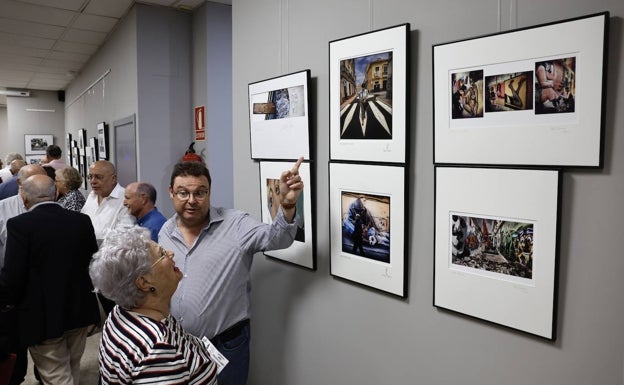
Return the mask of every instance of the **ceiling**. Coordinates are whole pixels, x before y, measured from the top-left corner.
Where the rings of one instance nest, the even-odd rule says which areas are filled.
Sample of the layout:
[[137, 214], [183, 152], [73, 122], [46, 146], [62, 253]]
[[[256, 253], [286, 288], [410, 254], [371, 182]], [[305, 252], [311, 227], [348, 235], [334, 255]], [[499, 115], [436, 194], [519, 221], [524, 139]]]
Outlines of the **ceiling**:
[[[117, 25], [135, 3], [140, 3], [164, 6], [190, 11], [202, 4], [206, 0], [16, 0], [0, 0], [0, 105], [6, 105], [6, 90], [64, 90], [67, 86], [109, 37]], [[231, 4], [231, 0], [210, 0], [214, 2]]]

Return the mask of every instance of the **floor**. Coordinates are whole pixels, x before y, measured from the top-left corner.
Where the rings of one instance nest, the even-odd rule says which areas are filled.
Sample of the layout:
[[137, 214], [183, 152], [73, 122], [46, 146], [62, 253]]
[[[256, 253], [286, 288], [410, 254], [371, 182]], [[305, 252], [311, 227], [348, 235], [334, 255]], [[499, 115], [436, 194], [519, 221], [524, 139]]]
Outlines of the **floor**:
[[[87, 338], [85, 350], [81, 362], [81, 373], [80, 384], [85, 385], [91, 385], [98, 384], [99, 369], [98, 364], [98, 350], [101, 333], [96, 334]], [[22, 385], [37, 385], [38, 383], [33, 374], [33, 365], [29, 355], [28, 373]]]

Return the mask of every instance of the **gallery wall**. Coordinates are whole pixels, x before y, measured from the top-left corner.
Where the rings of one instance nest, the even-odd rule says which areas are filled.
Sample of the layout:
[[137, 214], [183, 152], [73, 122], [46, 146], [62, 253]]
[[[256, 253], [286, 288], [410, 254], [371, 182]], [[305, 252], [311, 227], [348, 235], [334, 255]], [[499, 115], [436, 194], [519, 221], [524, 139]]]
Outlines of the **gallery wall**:
[[195, 142], [195, 151], [202, 155], [209, 166], [214, 186], [219, 186], [211, 191], [211, 203], [218, 206], [232, 207], [233, 203], [232, 126], [232, 15], [231, 6], [217, 3], [207, 2], [193, 12], [193, 42], [192, 84], [193, 106], [205, 106], [205, 118], [206, 140]]
[[[250, 158], [247, 84], [309, 68], [312, 75], [310, 103], [314, 172], [317, 271], [310, 272], [257, 254], [253, 270], [252, 362], [249, 384], [456, 384], [623, 384], [624, 372], [624, 302], [619, 299], [624, 289], [624, 260], [621, 256], [624, 176], [624, 138], [620, 131], [624, 115], [620, 108], [624, 82], [622, 75], [622, 20], [624, 3], [614, 0], [583, 1], [483, 0], [469, 2], [409, 0], [360, 2], [356, 1], [242, 0], [233, 3], [233, 122], [235, 207], [260, 215], [258, 164]], [[432, 45], [595, 13], [611, 11], [606, 108], [604, 169], [573, 169], [564, 171], [561, 200], [557, 326], [555, 342], [433, 307], [434, 168], [433, 164]], [[329, 115], [328, 41], [404, 23], [411, 23], [410, 127], [409, 204], [405, 209], [408, 225], [408, 296], [405, 300], [330, 276], [329, 199]], [[509, 186], [516, 189], [528, 189], [532, 186]], [[553, 41], [556, 45], [557, 36], [546, 36]]]
[[[137, 179], [152, 183], [158, 191], [157, 206], [167, 217], [173, 214], [173, 208], [167, 195], [169, 180], [167, 172], [184, 153], [191, 139], [191, 85], [190, 81], [191, 55], [191, 14], [169, 8], [148, 6], [136, 4], [107, 41], [67, 90], [66, 131], [75, 136], [79, 128], [86, 128], [88, 138], [97, 135], [96, 124], [103, 121], [109, 125], [111, 155], [109, 160], [115, 162], [115, 138], [113, 126], [115, 121], [135, 115], [137, 143], [136, 149], [137, 161]], [[120, 168], [128, 166], [121, 159], [116, 166]]]
[[[7, 149], [9, 148], [8, 143], [8, 127], [7, 114], [7, 110], [6, 106], [0, 106], [0, 154], [5, 154], [10, 151]], [[0, 155], [3, 160], [5, 155]]]
[[51, 91], [32, 90], [29, 97], [7, 97], [6, 120], [4, 130], [0, 123], [0, 140], [1, 138], [0, 153], [3, 159], [8, 152], [17, 152], [24, 156], [25, 152], [24, 134], [40, 134], [53, 135], [54, 144], [60, 145], [65, 157], [64, 132], [64, 103], [59, 100], [57, 92]]

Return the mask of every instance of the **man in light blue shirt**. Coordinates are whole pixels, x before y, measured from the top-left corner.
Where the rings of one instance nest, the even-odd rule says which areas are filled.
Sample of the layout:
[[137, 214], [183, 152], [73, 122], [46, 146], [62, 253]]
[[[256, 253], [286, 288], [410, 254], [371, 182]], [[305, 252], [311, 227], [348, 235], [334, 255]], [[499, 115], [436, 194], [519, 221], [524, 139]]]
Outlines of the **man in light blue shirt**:
[[174, 252], [174, 261], [184, 275], [171, 301], [171, 312], [188, 332], [200, 338], [207, 337], [230, 362], [218, 375], [218, 383], [222, 385], [242, 385], [246, 383], [249, 366], [250, 312], [250, 270], [255, 252], [287, 248], [293, 243], [297, 229], [295, 219], [297, 199], [304, 186], [298, 171], [302, 158], [290, 170], [283, 172], [280, 178], [281, 208], [272, 224], [263, 223], [238, 210], [210, 206], [211, 179], [207, 168], [200, 162], [180, 162], [173, 169], [169, 190], [176, 214], [164, 224], [159, 234], [159, 243], [166, 249]]

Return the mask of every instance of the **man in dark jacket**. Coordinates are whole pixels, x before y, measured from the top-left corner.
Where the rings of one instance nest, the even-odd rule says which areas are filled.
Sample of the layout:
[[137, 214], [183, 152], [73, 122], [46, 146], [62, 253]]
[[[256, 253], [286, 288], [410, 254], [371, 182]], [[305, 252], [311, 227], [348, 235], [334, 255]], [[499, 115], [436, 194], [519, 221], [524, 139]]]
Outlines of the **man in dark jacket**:
[[97, 242], [89, 216], [64, 209], [54, 202], [56, 194], [54, 181], [44, 175], [35, 175], [26, 179], [22, 184], [20, 193], [29, 211], [7, 221], [7, 238], [5, 262], [0, 274], [0, 306], [15, 306], [19, 322], [18, 335], [20, 347], [27, 347], [44, 383], [65, 384], [79, 384], [80, 360], [84, 350], [87, 334], [87, 326], [96, 323], [99, 318], [98, 306], [88, 272], [88, 268], [92, 255], [97, 249]]

